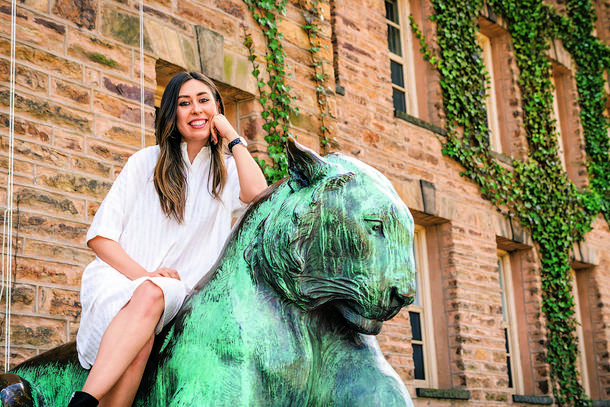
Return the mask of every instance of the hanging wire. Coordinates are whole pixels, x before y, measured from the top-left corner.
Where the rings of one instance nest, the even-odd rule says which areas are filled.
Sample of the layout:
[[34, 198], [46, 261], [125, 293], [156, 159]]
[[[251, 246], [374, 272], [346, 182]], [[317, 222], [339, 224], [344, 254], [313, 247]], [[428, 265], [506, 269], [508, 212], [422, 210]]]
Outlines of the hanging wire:
[[139, 0], [139, 29], [140, 71], [140, 92], [141, 128], [141, 147], [144, 148], [145, 146], [145, 99], [144, 76], [144, 28], [144, 19], [143, 4], [143, 0]]
[[4, 367], [4, 372], [8, 371], [10, 366], [11, 344], [11, 329], [12, 276], [11, 272], [12, 268], [13, 226], [13, 200], [14, 144], [14, 110], [15, 88], [15, 52], [16, 30], [16, 0], [12, 0], [11, 9], [11, 40], [10, 63], [9, 102], [9, 140], [8, 163], [7, 192], [7, 206], [4, 212], [3, 232], [2, 271], [2, 284], [0, 288], [0, 298], [5, 294], [5, 317], [4, 322], [5, 326]]

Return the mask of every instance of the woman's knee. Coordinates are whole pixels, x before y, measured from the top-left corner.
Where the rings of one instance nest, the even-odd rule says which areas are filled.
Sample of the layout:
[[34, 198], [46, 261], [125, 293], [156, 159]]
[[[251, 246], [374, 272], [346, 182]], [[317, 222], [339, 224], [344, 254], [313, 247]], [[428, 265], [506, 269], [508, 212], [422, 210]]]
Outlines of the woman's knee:
[[145, 281], [137, 287], [130, 301], [132, 307], [137, 308], [142, 312], [146, 314], [150, 313], [153, 314], [160, 314], [164, 308], [164, 295], [162, 289], [151, 281]]

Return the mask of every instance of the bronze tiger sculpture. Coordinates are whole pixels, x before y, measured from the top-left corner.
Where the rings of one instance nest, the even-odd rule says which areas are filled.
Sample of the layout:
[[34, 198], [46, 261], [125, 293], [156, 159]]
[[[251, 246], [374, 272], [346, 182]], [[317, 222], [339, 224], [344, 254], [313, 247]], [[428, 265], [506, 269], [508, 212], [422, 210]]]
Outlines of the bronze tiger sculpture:
[[[380, 332], [383, 323], [412, 302], [415, 291], [412, 245], [414, 227], [411, 215], [386, 178], [368, 165], [344, 155], [330, 154], [323, 158], [289, 139], [287, 143], [290, 176], [270, 187], [266, 193], [250, 206], [234, 228], [214, 269], [198, 285], [177, 316], [157, 338], [134, 405], [143, 407], [216, 406], [411, 406], [412, 402], [402, 381], [384, 358], [374, 336]], [[2, 406], [66, 406], [71, 390], [82, 386], [88, 373], [78, 363], [73, 341], [26, 361], [0, 377]]]

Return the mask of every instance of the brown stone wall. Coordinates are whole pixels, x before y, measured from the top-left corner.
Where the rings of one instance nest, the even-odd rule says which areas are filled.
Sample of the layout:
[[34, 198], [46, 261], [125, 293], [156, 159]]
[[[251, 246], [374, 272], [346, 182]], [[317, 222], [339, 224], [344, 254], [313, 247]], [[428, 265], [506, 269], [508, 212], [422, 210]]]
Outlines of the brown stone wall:
[[[73, 338], [78, 328], [80, 309], [78, 293], [82, 269], [93, 257], [83, 239], [93, 215], [125, 161], [135, 151], [153, 143], [154, 98], [172, 73], [179, 69], [200, 70], [217, 81], [228, 100], [227, 113], [256, 154], [264, 156], [265, 147], [256, 90], [243, 41], [244, 32], [251, 34], [261, 61], [265, 53], [263, 36], [242, 0], [179, 1], [153, 0], [144, 3], [144, 33], [145, 133], [141, 132], [139, 22], [137, 4], [119, 1], [26, 0], [18, 3], [16, 46], [14, 176], [14, 275], [12, 314], [12, 364]], [[408, 313], [404, 311], [386, 325], [378, 338], [383, 352], [405, 383], [418, 406], [497, 405], [513, 404], [514, 391], [508, 388], [496, 250], [510, 252], [516, 308], [520, 311], [518, 332], [523, 384], [520, 396], [550, 396], [549, 368], [545, 361], [545, 329], [541, 310], [540, 267], [534, 243], [516, 222], [507, 220], [483, 198], [477, 185], [459, 176], [461, 167], [443, 155], [442, 101], [436, 72], [420, 60], [415, 62], [420, 85], [417, 89], [419, 118], [394, 118], [384, 5], [382, 0], [362, 0], [358, 2], [334, 1], [323, 3], [325, 19], [321, 26], [322, 58], [328, 78], [332, 148], [365, 161], [385, 173], [414, 214], [415, 222], [426, 230], [430, 284], [435, 297], [432, 306], [436, 356], [436, 389], [470, 391], [469, 401], [443, 398], [416, 397]], [[608, 370], [610, 282], [610, 232], [606, 222], [599, 218], [584, 243], [575, 249], [575, 264], [587, 272], [583, 278], [590, 317], [587, 346], [592, 359], [589, 377], [598, 399], [610, 400], [610, 375]], [[304, 22], [298, 2], [290, 2], [280, 24], [291, 77], [287, 78], [300, 113], [292, 118], [293, 132], [301, 143], [319, 151], [319, 118], [308, 38], [300, 27]], [[524, 157], [527, 149], [521, 124], [520, 97], [510, 39], [500, 28], [499, 52], [503, 62], [498, 84], [504, 95], [503, 121], [508, 149], [515, 157]], [[10, 1], [0, 0], [0, 201], [4, 209], [7, 195], [10, 39]], [[433, 51], [435, 46], [431, 4], [423, 0], [412, 7]], [[576, 126], [566, 140], [582, 146], [582, 131]], [[576, 155], [579, 166], [576, 176], [582, 178], [583, 155]], [[600, 2], [598, 10], [608, 9]]]

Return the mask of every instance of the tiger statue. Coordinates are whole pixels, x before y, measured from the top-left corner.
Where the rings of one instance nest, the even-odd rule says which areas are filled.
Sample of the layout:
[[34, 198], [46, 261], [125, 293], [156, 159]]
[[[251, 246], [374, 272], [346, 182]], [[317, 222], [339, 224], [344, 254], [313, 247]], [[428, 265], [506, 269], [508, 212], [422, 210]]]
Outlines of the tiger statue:
[[[413, 245], [414, 226], [412, 216], [387, 179], [378, 171], [356, 159], [334, 153], [322, 157], [288, 138], [286, 148], [290, 176], [273, 185], [246, 210], [233, 229], [214, 268], [197, 285], [173, 321], [158, 335], [134, 404], [141, 407], [232, 406], [413, 406], [405, 385], [385, 359], [374, 336], [380, 332], [383, 323], [413, 301], [415, 291]], [[0, 377], [2, 406], [62, 406], [67, 404], [72, 389], [81, 388], [88, 373], [78, 363], [75, 344], [71, 342], [30, 359]]]

